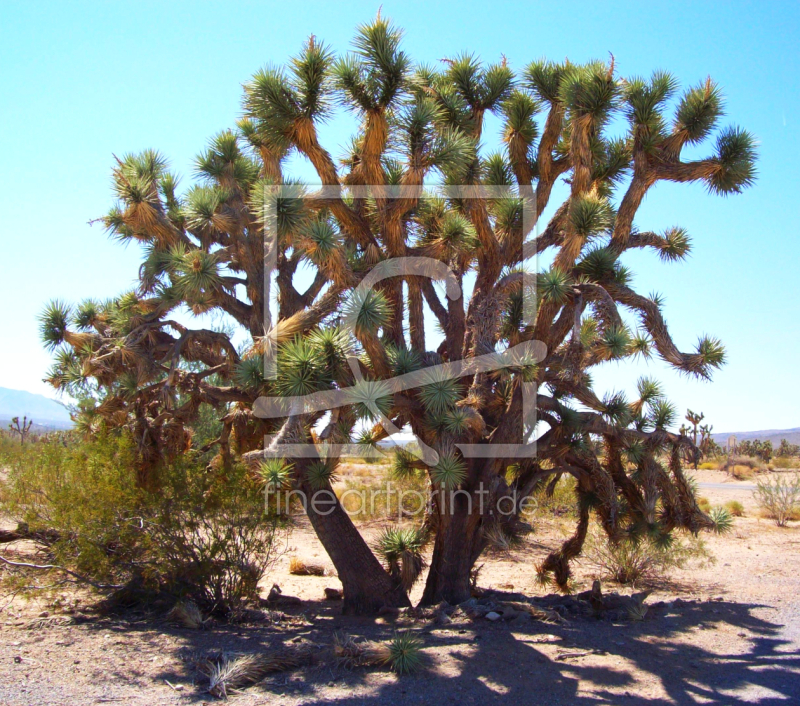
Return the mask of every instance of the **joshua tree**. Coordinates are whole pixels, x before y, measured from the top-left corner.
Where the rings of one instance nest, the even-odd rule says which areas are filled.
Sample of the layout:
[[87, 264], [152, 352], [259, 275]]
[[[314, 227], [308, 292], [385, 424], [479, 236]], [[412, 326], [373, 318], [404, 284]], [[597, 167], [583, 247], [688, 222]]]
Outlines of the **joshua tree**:
[[23, 446], [33, 424], [32, 420], [28, 421], [25, 415], [21, 424], [18, 417], [13, 417], [8, 427], [11, 433], [18, 436], [21, 444]]
[[689, 409], [688, 408], [685, 418], [691, 425], [692, 439], [694, 444], [697, 445], [698, 428], [701, 421], [705, 418], [703, 413], [696, 413]]
[[[575, 535], [538, 567], [540, 578], [568, 587], [571, 560], [581, 552], [592, 510], [610, 537], [646, 533], [662, 539], [677, 527], [695, 531], [713, 524], [699, 509], [681, 469], [681, 458], [694, 452], [690, 440], [669, 430], [678, 416], [654, 380], [640, 379], [637, 399], [595, 391], [589, 372], [602, 363], [655, 354], [683, 372], [706, 379], [725, 361], [721, 342], [704, 336], [688, 354], [675, 346], [663, 317], [661, 297], [636, 293], [623, 258], [630, 250], [648, 250], [665, 263], [679, 261], [691, 250], [688, 232], [676, 226], [659, 233], [638, 228], [633, 221], [644, 197], [659, 181], [698, 182], [715, 194], [738, 193], [754, 180], [754, 139], [738, 127], [716, 128], [723, 109], [720, 90], [709, 78], [675, 98], [679, 85], [671, 74], [658, 70], [649, 79], [618, 76], [613, 61], [582, 64], [536, 61], [516, 72], [504, 61], [486, 66], [470, 53], [416, 67], [400, 46], [401, 33], [380, 18], [358, 29], [351, 53], [338, 57], [312, 36], [286, 67], [260, 70], [245, 86], [242, 118], [235, 129], [219, 133], [196, 161], [198, 181], [182, 192], [160, 153], [123, 156], [112, 170], [118, 204], [103, 220], [113, 237], [141, 245], [139, 287], [107, 303], [51, 304], [42, 317], [43, 340], [58, 353], [49, 381], [58, 388], [84, 387], [97, 402], [83, 411], [86, 428], [126, 427], [140, 443], [142, 482], [157, 484], [157, 462], [191, 444], [189, 425], [205, 404], [220, 410], [217, 468], [241, 454], [255, 467], [269, 454], [259, 450], [265, 433], [278, 433], [273, 444], [348, 442], [364, 422], [384, 418], [397, 428], [409, 427], [434, 456], [395, 455], [395, 473], [428, 472], [432, 504], [419, 536], [434, 543], [423, 603], [468, 599], [470, 571], [492, 532], [512, 532], [526, 496], [566, 473], [576, 477], [579, 514]], [[421, 572], [418, 539], [381, 542], [385, 569], [336, 500], [325, 514], [308, 505], [308, 516], [344, 583], [345, 611], [373, 611], [384, 605], [408, 605], [407, 587]], [[337, 458], [265, 459], [264, 474], [308, 493], [329, 489]], [[431, 372], [420, 387], [399, 390], [387, 382], [396, 376], [481, 356], [533, 341], [539, 354], [511, 360], [494, 370], [467, 368], [453, 378]], [[253, 413], [257, 397], [295, 396], [348, 388], [351, 402], [330, 412], [295, 410], [281, 419], [260, 418]], [[445, 298], [429, 278], [400, 271], [365, 292], [356, 288], [372, 272], [407, 257], [426, 257], [449, 271]], [[321, 145], [317, 128], [339, 104], [357, 119], [356, 136], [339, 162]], [[235, 346], [230, 332], [193, 327], [174, 313], [183, 305], [196, 315], [222, 312], [248, 342]], [[278, 320], [266, 331], [265, 257], [276, 260]], [[523, 444], [538, 436], [537, 455], [513, 458], [498, 452], [463, 453], [464, 446]], [[287, 174], [289, 155], [302, 156], [316, 171], [320, 184], [306, 188]], [[500, 151], [488, 152], [483, 120], [491, 112], [501, 119]], [[682, 159], [685, 146], [695, 150], [712, 137], [713, 153], [705, 159]], [[277, 343], [277, 377], [265, 375], [262, 357]], [[379, 424], [364, 431], [359, 440], [371, 445], [389, 433]], [[499, 518], [491, 509], [502, 495], [514, 499], [510, 514]], [[277, 243], [268, 228], [271, 208], [277, 210]], [[553, 265], [532, 273], [537, 255], [545, 255]], [[538, 421], [535, 429], [523, 408], [532, 399]], [[627, 122], [625, 134], [611, 135], [618, 115]], [[621, 308], [635, 314], [635, 331], [623, 322]], [[426, 314], [442, 332], [435, 344]], [[443, 490], [460, 491], [449, 503]], [[354, 331], [337, 326], [349, 317]]]
[[[689, 409], [688, 408], [685, 417], [685, 419], [691, 424], [692, 442], [695, 447], [697, 447], [698, 441], [698, 426], [704, 418], [704, 413], [696, 413]], [[697, 469], [700, 455], [699, 449], [694, 455], [693, 462], [695, 470]]]
[[782, 439], [775, 456], [784, 457], [800, 456], [800, 445], [789, 443], [786, 439]]

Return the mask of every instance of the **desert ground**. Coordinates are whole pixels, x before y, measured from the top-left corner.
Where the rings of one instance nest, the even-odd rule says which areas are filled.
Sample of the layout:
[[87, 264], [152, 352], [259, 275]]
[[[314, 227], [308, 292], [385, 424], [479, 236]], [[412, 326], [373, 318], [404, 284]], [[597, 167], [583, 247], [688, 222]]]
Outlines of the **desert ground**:
[[[287, 600], [255, 610], [240, 624], [210, 623], [205, 630], [191, 630], [168, 623], [158, 610], [106, 614], [93, 609], [94, 596], [71, 588], [35, 598], [5, 597], [0, 605], [0, 705], [118, 703], [144, 705], [213, 703], [201, 665], [224, 654], [257, 652], [286, 645], [307, 645], [309, 660], [302, 668], [269, 676], [259, 683], [228, 697], [235, 704], [491, 704], [800, 704], [800, 522], [782, 528], [759, 516], [752, 494], [753, 481], [735, 481], [719, 471], [698, 471], [699, 493], [717, 505], [735, 498], [746, 507], [728, 535], [703, 537], [714, 560], [675, 571], [649, 586], [644, 617], [639, 621], [613, 611], [599, 617], [588, 610], [579, 593], [590, 588], [598, 571], [584, 562], [577, 566], [576, 596], [566, 597], [551, 594], [536, 583], [535, 564], [571, 532], [571, 525], [552, 517], [534, 521], [534, 531], [515, 549], [483, 558], [476, 599], [468, 607], [450, 607], [369, 618], [341, 617], [341, 602], [324, 600], [324, 589], [341, 586], [309, 526], [299, 522], [273, 571], [263, 580], [263, 597], [277, 583]], [[347, 668], [336, 663], [331, 649], [336, 633], [374, 640], [388, 639], [399, 630], [414, 631], [423, 641], [424, 668], [412, 676], [399, 676], [387, 669]], [[518, 610], [493, 622], [483, 614], [503, 601], [526, 601], [555, 613], [556, 619], [538, 619]], [[329, 576], [297, 576], [288, 574], [292, 557], [327, 566]], [[603, 595], [638, 593], [604, 579]], [[367, 535], [376, 533], [384, 523], [378, 519], [361, 525]]]

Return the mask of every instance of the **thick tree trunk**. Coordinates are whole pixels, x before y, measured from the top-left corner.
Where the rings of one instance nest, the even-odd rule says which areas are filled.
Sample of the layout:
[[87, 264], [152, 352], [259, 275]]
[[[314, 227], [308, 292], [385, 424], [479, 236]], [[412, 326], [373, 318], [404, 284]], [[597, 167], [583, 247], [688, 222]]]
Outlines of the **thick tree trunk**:
[[449, 512], [445, 512], [440, 516], [439, 529], [436, 536], [430, 568], [427, 578], [425, 588], [420, 605], [433, 605], [445, 601], [454, 606], [471, 598], [470, 572], [480, 552], [481, 530], [482, 519], [476, 507], [469, 508], [469, 499], [463, 495], [457, 495]]
[[[314, 530], [333, 563], [343, 587], [343, 614], [374, 614], [384, 607], [410, 607], [410, 602], [404, 589], [384, 569], [354, 525], [331, 488], [330, 484], [320, 490], [314, 490], [304, 479], [308, 465], [316, 459], [296, 459], [295, 474], [303, 494], [306, 513]], [[305, 441], [304, 433], [297, 420], [289, 420], [280, 433], [290, 440]], [[264, 458], [263, 452], [251, 452], [243, 456], [248, 463], [256, 463]], [[292, 433], [297, 435], [291, 439]]]
[[360, 534], [332, 491], [320, 491], [315, 494], [308, 491], [307, 515], [319, 539], [332, 561], [343, 585], [343, 613], [352, 615], [361, 614], [375, 614], [385, 607], [409, 607], [410, 602], [404, 589], [383, 568]]

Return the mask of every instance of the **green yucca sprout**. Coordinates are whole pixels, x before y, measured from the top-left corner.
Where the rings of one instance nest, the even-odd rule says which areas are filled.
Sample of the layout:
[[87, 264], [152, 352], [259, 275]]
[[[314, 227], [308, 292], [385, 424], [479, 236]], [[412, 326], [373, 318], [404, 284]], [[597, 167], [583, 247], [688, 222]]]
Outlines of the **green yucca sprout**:
[[610, 358], [614, 359], [623, 357], [629, 352], [631, 340], [630, 331], [624, 326], [610, 326], [603, 334], [599, 343]]
[[508, 237], [521, 237], [523, 224], [523, 219], [526, 208], [530, 208], [530, 204], [521, 199], [508, 197], [498, 200], [491, 204], [491, 211], [495, 219], [495, 228], [499, 234]]
[[74, 322], [77, 327], [84, 330], [89, 329], [94, 325], [100, 313], [100, 306], [93, 300], [89, 299], [80, 303], [77, 308], [74, 318]]
[[712, 337], [704, 336], [698, 341], [697, 348], [697, 353], [701, 358], [703, 366], [718, 368], [724, 364], [725, 360], [725, 350], [724, 346], [720, 340]]
[[328, 385], [330, 380], [329, 373], [323, 366], [324, 361], [320, 357], [319, 352], [305, 339], [297, 338], [280, 346], [278, 354], [278, 374], [276, 382], [277, 388], [281, 395], [289, 397], [306, 395], [324, 388]]
[[[506, 122], [503, 138], [507, 142], [513, 137], [518, 137], [525, 145], [532, 145], [538, 137], [538, 127], [533, 117], [540, 111], [540, 106], [532, 96], [522, 91], [513, 91], [502, 104], [502, 109]], [[509, 186], [513, 183], [510, 178], [507, 182], [500, 182]]]
[[603, 121], [614, 106], [619, 89], [617, 82], [613, 79], [612, 70], [603, 63], [596, 60], [583, 66], [570, 65], [564, 73], [559, 89], [559, 100], [578, 116], [590, 116], [597, 121]]
[[660, 383], [652, 378], [640, 377], [637, 382], [637, 388], [641, 402], [649, 403], [664, 396], [662, 387]]
[[510, 165], [503, 154], [499, 152], [493, 152], [484, 159], [482, 163], [483, 182], [488, 185], [510, 187], [514, 185], [514, 177]]
[[418, 389], [417, 394], [427, 412], [437, 415], [443, 414], [457, 402], [460, 396], [460, 389], [458, 381], [449, 378], [441, 372], [435, 369], [425, 373], [423, 380], [425, 384]]
[[328, 79], [328, 71], [332, 61], [333, 55], [329, 47], [316, 41], [313, 35], [305, 44], [299, 56], [291, 59], [291, 70], [294, 75], [294, 86], [297, 93], [300, 108], [305, 116], [320, 119], [325, 117], [330, 109]]
[[179, 294], [188, 299], [193, 300], [201, 297], [208, 292], [216, 290], [221, 285], [218, 256], [214, 253], [209, 253], [199, 249], [188, 250], [175, 249], [172, 254], [172, 268], [176, 275], [174, 285]]
[[346, 366], [347, 357], [353, 353], [353, 341], [349, 332], [338, 326], [315, 328], [306, 338], [309, 345], [320, 353], [323, 362], [323, 366], [329, 370], [335, 378]]
[[752, 134], [737, 127], [732, 127], [721, 133], [717, 140], [716, 149], [717, 155], [715, 159], [721, 168], [706, 180], [711, 191], [720, 194], [740, 193], [745, 188], [750, 186], [754, 183], [756, 176], [755, 162], [757, 158], [756, 140]]
[[241, 360], [236, 366], [234, 370], [234, 381], [236, 385], [246, 389], [255, 390], [259, 390], [264, 384], [264, 360], [260, 357], [253, 357]]
[[478, 241], [474, 226], [467, 218], [460, 214], [455, 212], [447, 212], [440, 225], [437, 240], [450, 252], [468, 252], [474, 249], [477, 245]]
[[214, 228], [214, 219], [228, 197], [228, 192], [216, 186], [194, 186], [186, 194], [183, 213], [187, 226], [192, 229]]
[[445, 429], [450, 433], [456, 436], [460, 435], [466, 432], [469, 427], [469, 420], [470, 416], [468, 411], [462, 407], [457, 407], [451, 409], [444, 413], [443, 420]]
[[[391, 568], [407, 560], [412, 560], [419, 564], [419, 568], [421, 571], [421, 552], [425, 544], [425, 536], [422, 530], [414, 528], [386, 527], [382, 531], [375, 543], [375, 549], [384, 559]], [[410, 585], [419, 575], [418, 570], [412, 579]], [[410, 590], [411, 585], [405, 587]]]
[[566, 65], [548, 61], [542, 59], [530, 63], [523, 72], [525, 82], [541, 100], [551, 104], [560, 102], [559, 91], [562, 79], [566, 71]]
[[389, 320], [391, 308], [382, 292], [374, 290], [355, 289], [344, 308], [345, 320], [351, 320], [355, 322], [355, 332], [357, 336], [374, 333], [381, 327], [385, 326]]
[[391, 476], [396, 479], [400, 480], [412, 477], [417, 474], [419, 467], [417, 458], [402, 448], [397, 446], [392, 455]]
[[663, 399], [657, 399], [651, 403], [648, 418], [655, 428], [659, 430], [665, 430], [674, 425], [677, 416], [677, 412], [672, 404]]
[[617, 392], [605, 397], [603, 401], [603, 413], [615, 424], [624, 427], [631, 423], [632, 416], [631, 409], [623, 392]]
[[580, 273], [586, 275], [592, 280], [598, 282], [612, 276], [617, 265], [617, 255], [610, 248], [598, 247], [589, 251], [577, 265], [576, 268]]
[[391, 666], [392, 670], [399, 674], [410, 674], [418, 670], [422, 664], [422, 658], [421, 651], [423, 644], [421, 640], [407, 631], [398, 633], [393, 637], [389, 644], [389, 648], [391, 655]]
[[719, 117], [723, 113], [723, 109], [721, 93], [717, 85], [709, 79], [684, 93], [677, 108], [674, 126], [674, 132], [685, 134], [688, 143], [696, 143], [702, 141], [713, 129]]
[[614, 216], [612, 208], [606, 199], [590, 196], [584, 196], [571, 201], [569, 215], [570, 221], [576, 234], [584, 238], [608, 230], [613, 226]]
[[559, 268], [553, 267], [539, 275], [537, 284], [538, 290], [543, 300], [548, 303], [561, 304], [565, 301], [571, 285], [570, 277]]
[[415, 350], [396, 346], [389, 344], [387, 347], [387, 355], [394, 374], [401, 375], [409, 373], [419, 369], [421, 365], [419, 353]]
[[290, 487], [291, 483], [291, 479], [292, 465], [283, 459], [277, 458], [268, 458], [266, 461], [262, 461], [258, 469], [258, 474], [267, 487], [274, 491]]
[[336, 480], [335, 468], [326, 462], [318, 461], [310, 464], [305, 471], [306, 480], [314, 491], [321, 490], [325, 488]]
[[386, 417], [390, 413], [393, 402], [393, 397], [387, 383], [383, 381], [361, 380], [349, 388], [348, 393], [357, 415], [361, 418], [376, 421], [382, 417]]
[[580, 341], [583, 347], [588, 347], [594, 343], [598, 336], [598, 320], [592, 316], [587, 316], [582, 319], [579, 334]]
[[635, 440], [630, 442], [625, 450], [625, 453], [629, 461], [635, 464], [639, 464], [644, 459], [645, 453], [645, 448], [641, 441]]
[[440, 486], [445, 490], [449, 491], [458, 488], [466, 479], [466, 465], [463, 460], [451, 454], [441, 454], [439, 461], [431, 470], [431, 477], [434, 484]]
[[39, 317], [40, 327], [40, 334], [46, 348], [51, 351], [55, 350], [64, 340], [64, 336], [67, 331], [69, 320], [71, 316], [71, 309], [67, 304], [58, 300], [53, 300], [47, 305], [42, 313]]
[[309, 244], [306, 248], [309, 257], [315, 264], [323, 265], [329, 262], [334, 254], [342, 248], [342, 242], [338, 234], [329, 221], [320, 219], [317, 219], [310, 222], [303, 232]]
[[516, 377], [524, 382], [532, 382], [536, 380], [539, 368], [539, 366], [535, 355], [529, 351], [521, 353], [514, 351], [512, 357], [511, 365], [508, 368]]
[[128, 400], [134, 400], [141, 386], [140, 384], [139, 377], [135, 372], [129, 371], [120, 375], [118, 379], [118, 385], [121, 396]]
[[734, 522], [732, 513], [727, 508], [721, 507], [715, 507], [708, 513], [713, 525], [713, 531], [718, 534], [725, 534], [731, 531]]
[[651, 357], [652, 339], [647, 334], [640, 331], [638, 331], [631, 337], [630, 348], [631, 355], [645, 359], [649, 359]]
[[664, 234], [662, 243], [659, 249], [659, 254], [662, 260], [667, 261], [674, 261], [682, 259], [691, 251], [691, 239], [685, 228], [673, 227], [666, 231]]

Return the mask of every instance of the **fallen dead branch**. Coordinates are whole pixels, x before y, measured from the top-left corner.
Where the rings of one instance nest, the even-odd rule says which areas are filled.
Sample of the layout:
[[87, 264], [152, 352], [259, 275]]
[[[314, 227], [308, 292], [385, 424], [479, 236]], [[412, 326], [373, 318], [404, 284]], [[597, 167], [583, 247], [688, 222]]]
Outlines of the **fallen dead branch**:
[[28, 568], [38, 570], [55, 570], [63, 572], [71, 576], [78, 581], [90, 585], [99, 590], [119, 589], [124, 586], [120, 584], [104, 584], [96, 582], [83, 575], [59, 565], [42, 565], [24, 562], [15, 562], [0, 555], [0, 562], [13, 567], [22, 568]]

